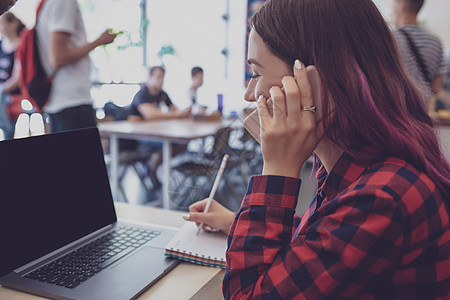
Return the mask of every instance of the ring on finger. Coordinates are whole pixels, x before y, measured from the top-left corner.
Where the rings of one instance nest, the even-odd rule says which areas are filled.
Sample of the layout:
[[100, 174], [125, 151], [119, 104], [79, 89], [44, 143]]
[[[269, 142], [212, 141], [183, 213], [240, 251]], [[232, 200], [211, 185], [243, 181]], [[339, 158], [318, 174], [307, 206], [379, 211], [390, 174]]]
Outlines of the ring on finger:
[[309, 111], [315, 113], [316, 111], [316, 107], [314, 106], [301, 106], [301, 110], [304, 111]]

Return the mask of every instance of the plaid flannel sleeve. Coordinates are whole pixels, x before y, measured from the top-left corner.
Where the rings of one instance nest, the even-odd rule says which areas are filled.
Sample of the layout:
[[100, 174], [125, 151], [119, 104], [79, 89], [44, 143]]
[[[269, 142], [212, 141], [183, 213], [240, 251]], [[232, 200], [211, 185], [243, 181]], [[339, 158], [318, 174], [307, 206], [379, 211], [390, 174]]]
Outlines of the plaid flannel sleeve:
[[359, 292], [361, 288], [385, 270], [390, 268], [401, 255], [401, 248], [403, 240], [401, 217], [395, 203], [379, 194], [374, 202], [372, 190], [368, 193], [339, 200], [339, 205], [328, 205], [327, 212], [308, 223], [308, 227], [292, 240], [296, 224], [295, 212], [300, 184], [300, 179], [273, 176], [255, 176], [250, 180], [247, 193], [230, 231], [227, 254], [227, 268], [223, 283], [223, 292], [226, 299], [320, 299], [332, 294], [349, 297]]

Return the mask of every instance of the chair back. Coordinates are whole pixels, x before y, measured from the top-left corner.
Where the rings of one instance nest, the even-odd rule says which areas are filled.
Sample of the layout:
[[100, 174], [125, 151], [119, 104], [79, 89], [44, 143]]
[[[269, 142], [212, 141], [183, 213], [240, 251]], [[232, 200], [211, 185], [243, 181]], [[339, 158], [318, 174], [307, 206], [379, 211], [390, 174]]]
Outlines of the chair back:
[[211, 153], [210, 152], [211, 156], [222, 156], [228, 147], [229, 145], [229, 140], [232, 129], [232, 128], [228, 127], [224, 127], [219, 130], [214, 136], [214, 142]]

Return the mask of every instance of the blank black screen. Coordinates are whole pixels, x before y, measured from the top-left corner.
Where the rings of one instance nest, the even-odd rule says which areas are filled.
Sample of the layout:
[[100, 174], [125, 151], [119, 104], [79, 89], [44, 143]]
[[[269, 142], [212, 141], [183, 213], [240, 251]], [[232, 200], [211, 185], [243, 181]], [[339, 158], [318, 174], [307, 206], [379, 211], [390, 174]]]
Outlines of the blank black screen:
[[25, 264], [116, 221], [116, 217], [99, 134], [96, 128], [79, 130], [0, 142], [0, 277]]

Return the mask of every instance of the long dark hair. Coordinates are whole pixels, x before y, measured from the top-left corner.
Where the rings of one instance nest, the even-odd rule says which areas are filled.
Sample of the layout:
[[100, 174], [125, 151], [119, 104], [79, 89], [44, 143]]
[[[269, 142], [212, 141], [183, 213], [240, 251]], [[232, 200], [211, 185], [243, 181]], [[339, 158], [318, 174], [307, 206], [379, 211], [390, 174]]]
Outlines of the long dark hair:
[[[269, 0], [250, 20], [253, 27], [275, 55], [291, 66], [298, 57], [306, 65], [315, 64], [322, 80], [323, 110], [325, 134], [334, 142], [361, 156], [367, 146], [375, 147], [387, 154], [401, 158], [429, 176], [434, 181], [449, 205], [450, 167], [440, 149], [435, 129], [425, 107], [424, 95], [409, 78], [400, 60], [394, 39], [385, 21], [371, 0]], [[334, 111], [332, 119], [328, 112]]]
[[0, 3], [0, 15], [2, 14], [10, 8], [15, 4], [17, 0], [1, 0]]
[[22, 31], [25, 27], [25, 24], [18, 18], [12, 13], [8, 11], [4, 13], [4, 17], [5, 17], [7, 22], [10, 23], [16, 22], [17, 24], [17, 29], [16, 33], [19, 37]]

